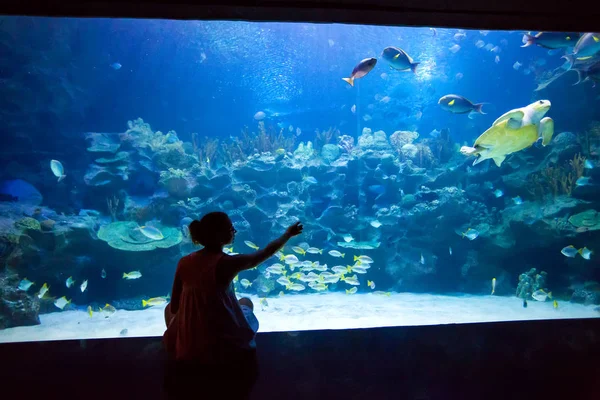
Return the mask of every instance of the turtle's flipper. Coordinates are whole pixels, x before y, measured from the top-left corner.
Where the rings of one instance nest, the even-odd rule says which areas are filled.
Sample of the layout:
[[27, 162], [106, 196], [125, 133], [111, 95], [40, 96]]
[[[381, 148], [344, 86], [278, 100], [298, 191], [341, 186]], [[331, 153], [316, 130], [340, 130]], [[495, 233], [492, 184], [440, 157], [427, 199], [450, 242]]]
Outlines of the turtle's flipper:
[[494, 157], [493, 160], [498, 167], [500, 167], [503, 162], [506, 158], [506, 156], [497, 156], [499, 157]]
[[[493, 126], [497, 125], [502, 122], [506, 120], [510, 120], [514, 121], [509, 125], [510, 128], [515, 129], [519, 127], [520, 127], [520, 123], [522, 120], [524, 116], [524, 112], [520, 109], [516, 109], [509, 111], [498, 118], [493, 124]], [[519, 123], [518, 125], [515, 123]]]
[[554, 124], [553, 120], [549, 117], [545, 117], [540, 121], [539, 130], [539, 134], [542, 138], [542, 145], [545, 146], [549, 144], [552, 138], [554, 131]]

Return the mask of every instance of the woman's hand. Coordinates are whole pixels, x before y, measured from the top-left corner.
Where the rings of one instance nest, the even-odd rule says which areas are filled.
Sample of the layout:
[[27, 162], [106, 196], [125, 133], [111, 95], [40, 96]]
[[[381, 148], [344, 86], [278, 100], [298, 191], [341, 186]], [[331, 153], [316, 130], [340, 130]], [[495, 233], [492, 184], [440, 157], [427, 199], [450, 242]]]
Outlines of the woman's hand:
[[299, 221], [288, 227], [285, 233], [285, 235], [289, 238], [299, 235], [303, 230], [303, 226]]

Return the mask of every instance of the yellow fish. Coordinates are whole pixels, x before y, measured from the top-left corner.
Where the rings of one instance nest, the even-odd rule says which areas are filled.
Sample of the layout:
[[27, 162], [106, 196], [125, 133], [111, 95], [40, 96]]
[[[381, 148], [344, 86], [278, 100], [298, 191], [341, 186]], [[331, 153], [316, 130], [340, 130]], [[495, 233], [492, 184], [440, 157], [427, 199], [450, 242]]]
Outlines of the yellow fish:
[[557, 300], [555, 300], [554, 299], [553, 304], [554, 309], [557, 309], [559, 305], [558, 304]]
[[495, 276], [492, 280], [492, 289], [491, 294], [492, 296], [495, 292], [496, 280]]
[[253, 249], [257, 250], [260, 248], [257, 245], [250, 241], [244, 241], [245, 244], [249, 247]]
[[376, 288], [374, 287], [376, 287], [374, 282], [369, 280], [368, 279], [367, 284], [372, 290]]
[[90, 306], [87, 307], [87, 312], [90, 318], [92, 317], [93, 313], [92, 307]]
[[155, 298], [151, 298], [147, 300], [148, 301], [142, 299], [142, 305], [143, 307], [152, 306], [162, 305], [167, 303], [167, 299], [164, 297], [157, 297]]
[[355, 294], [357, 292], [357, 288], [355, 287], [354, 287], [350, 289], [346, 289], [346, 294]]
[[293, 245], [292, 250], [298, 254], [305, 255], [306, 253], [306, 251], [302, 248], [298, 246], [294, 246]]

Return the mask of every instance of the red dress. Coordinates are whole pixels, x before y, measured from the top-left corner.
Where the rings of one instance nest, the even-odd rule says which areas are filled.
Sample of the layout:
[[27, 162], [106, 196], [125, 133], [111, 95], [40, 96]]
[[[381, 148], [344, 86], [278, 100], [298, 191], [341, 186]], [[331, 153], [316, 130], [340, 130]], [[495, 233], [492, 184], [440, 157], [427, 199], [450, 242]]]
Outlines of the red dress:
[[207, 363], [222, 363], [230, 351], [243, 350], [252, 350], [256, 346], [254, 340], [255, 333], [249, 325], [238, 303], [232, 282], [220, 283], [217, 278], [217, 265], [221, 268], [227, 268], [229, 256], [222, 253], [212, 253], [201, 250], [183, 257], [179, 262], [176, 271], [171, 302], [178, 302], [177, 311], [169, 323], [163, 339], [168, 352], [177, 360], [191, 360]]

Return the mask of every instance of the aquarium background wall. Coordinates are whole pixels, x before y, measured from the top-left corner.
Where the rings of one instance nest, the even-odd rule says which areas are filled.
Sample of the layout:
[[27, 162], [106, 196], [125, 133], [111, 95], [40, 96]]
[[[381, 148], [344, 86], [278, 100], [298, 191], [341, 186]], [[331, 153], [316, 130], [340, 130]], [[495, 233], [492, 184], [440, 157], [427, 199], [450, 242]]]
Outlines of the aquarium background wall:
[[[595, 251], [600, 251], [598, 146], [600, 142], [599, 54], [593, 32], [583, 44], [584, 33], [543, 33], [525, 47], [524, 32], [294, 23], [4, 17], [0, 18], [0, 94], [1, 132], [0, 187], [0, 341], [96, 337], [161, 335], [164, 329], [162, 315], [179, 257], [194, 251], [186, 226], [209, 211], [227, 211], [238, 233], [228, 253], [247, 253], [266, 244], [299, 219], [305, 231], [265, 264], [239, 275], [234, 282], [238, 294], [252, 297], [262, 331], [341, 328], [531, 319], [598, 317], [600, 269]], [[540, 100], [552, 104], [543, 115], [554, 122], [552, 141], [545, 146], [536, 138], [548, 125], [528, 112]], [[491, 158], [473, 165], [477, 156], [466, 154], [464, 148], [493, 149], [506, 157], [499, 167]], [[378, 59], [371, 71], [358, 63], [370, 57]], [[398, 57], [383, 57], [387, 47], [401, 49]], [[353, 85], [343, 81], [356, 71]], [[411, 71], [405, 61], [419, 64]]]

